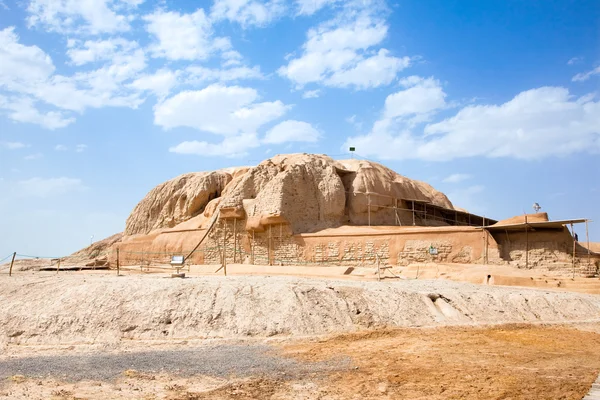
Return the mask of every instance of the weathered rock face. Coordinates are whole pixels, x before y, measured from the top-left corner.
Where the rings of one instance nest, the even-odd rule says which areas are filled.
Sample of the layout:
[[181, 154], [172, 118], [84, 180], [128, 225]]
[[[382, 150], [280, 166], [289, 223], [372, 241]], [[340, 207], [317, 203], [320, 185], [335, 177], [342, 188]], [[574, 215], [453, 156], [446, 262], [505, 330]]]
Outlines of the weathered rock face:
[[205, 226], [214, 212], [220, 210], [245, 216], [252, 229], [258, 228], [274, 218], [279, 218], [289, 224], [294, 233], [309, 232], [345, 224], [366, 224], [369, 207], [373, 224], [395, 224], [394, 206], [401, 207], [397, 199], [408, 199], [426, 201], [439, 206], [452, 209], [453, 205], [444, 194], [435, 190], [428, 184], [406, 178], [377, 163], [357, 160], [336, 161], [325, 155], [305, 154], [276, 155], [254, 167], [223, 170], [207, 173], [192, 173], [183, 175], [157, 186], [137, 205], [128, 219], [125, 235], [145, 233], [162, 228], [170, 228], [187, 221], [178, 227], [193, 228]]
[[209, 201], [220, 196], [223, 191], [232, 178], [230, 173], [223, 171], [215, 171], [184, 174], [168, 181], [152, 189], [134, 209], [128, 218], [126, 224], [125, 235], [146, 234], [156, 229], [173, 227], [203, 212]]
[[297, 154], [276, 156], [261, 163], [230, 183], [223, 194], [221, 206], [243, 208], [248, 217], [280, 216], [290, 223], [294, 232], [304, 232], [330, 226], [336, 226], [343, 222], [346, 197], [343, 183], [337, 172], [336, 162], [327, 156]]

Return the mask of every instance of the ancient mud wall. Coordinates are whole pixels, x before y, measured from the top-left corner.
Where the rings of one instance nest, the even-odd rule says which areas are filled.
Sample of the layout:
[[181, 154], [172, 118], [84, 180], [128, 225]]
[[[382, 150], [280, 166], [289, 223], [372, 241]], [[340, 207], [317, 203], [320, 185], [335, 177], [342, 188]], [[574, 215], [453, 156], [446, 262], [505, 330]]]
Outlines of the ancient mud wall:
[[587, 250], [576, 243], [575, 248], [576, 257], [573, 263], [573, 238], [567, 228], [559, 229], [538, 229], [526, 233], [522, 231], [513, 231], [497, 232], [492, 233], [500, 248], [500, 257], [511, 265], [520, 268], [543, 268], [550, 272], [569, 273], [573, 271], [573, 264], [575, 264], [576, 272], [584, 273], [588, 270], [594, 269], [598, 260], [597, 256], [587, 257]]
[[[358, 234], [339, 232], [333, 229], [323, 233], [298, 235], [298, 239], [303, 245], [305, 258], [315, 263], [330, 263], [340, 265], [375, 265], [378, 257], [382, 264], [399, 265], [407, 265], [412, 263], [435, 262], [447, 262], [462, 263], [483, 262], [486, 254], [485, 247], [485, 232], [475, 228], [460, 228], [450, 227], [428, 228], [416, 228], [400, 227], [390, 229], [386, 227], [383, 231], [372, 230], [365, 228]], [[490, 259], [498, 259], [498, 252], [494, 240], [488, 242], [488, 249], [487, 254]]]
[[[276, 223], [265, 226], [263, 230], [247, 231], [246, 219], [220, 219], [209, 233], [206, 239], [189, 260], [195, 264], [221, 264], [224, 253], [228, 263], [287, 265], [376, 265], [378, 261], [383, 265], [407, 265], [412, 263], [433, 262], [468, 263], [501, 263], [497, 245], [491, 236], [481, 229], [469, 227], [344, 227], [329, 229], [316, 233], [294, 235], [289, 224]], [[171, 255], [186, 254], [194, 248], [206, 231], [200, 229], [170, 231], [125, 240], [119, 244], [121, 264], [144, 265], [151, 263], [168, 263]]]

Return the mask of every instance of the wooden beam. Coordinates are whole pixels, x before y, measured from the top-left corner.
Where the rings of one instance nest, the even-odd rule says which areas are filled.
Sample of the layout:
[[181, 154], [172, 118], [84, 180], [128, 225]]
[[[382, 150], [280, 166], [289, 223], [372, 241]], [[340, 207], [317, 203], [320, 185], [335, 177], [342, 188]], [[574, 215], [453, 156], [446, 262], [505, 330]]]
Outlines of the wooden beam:
[[585, 222], [586, 230], [586, 238], [588, 253], [588, 265], [591, 265], [591, 261], [590, 256], [591, 253], [590, 248], [589, 236], [588, 231], [588, 222], [587, 218]]
[[233, 258], [234, 265], [237, 261], [237, 219], [238, 218], [234, 219], [234, 228], [233, 232], [234, 238], [234, 260]]
[[269, 225], [268, 240], [268, 265], [272, 266], [273, 265], [272, 258], [272, 225]]
[[571, 229], [573, 240], [573, 245], [572, 264], [572, 270], [573, 278], [575, 278], [575, 266], [576, 248], [576, 244], [574, 228], [573, 223], [571, 223]]
[[525, 216], [525, 223], [526, 243], [526, 255], [525, 253], [526, 261], [526, 269], [528, 269], [528, 253], [529, 249], [528, 234], [527, 216]]
[[223, 242], [223, 250], [222, 265], [224, 269], [224, 274], [226, 277], [226, 241], [227, 223], [227, 219], [224, 219]]
[[367, 192], [368, 209], [368, 226], [371, 226], [371, 200], [369, 192], [368, 194]]
[[12, 258], [9, 270], [9, 276], [12, 276], [12, 272], [14, 261], [16, 256], [16, 252], [14, 252]]

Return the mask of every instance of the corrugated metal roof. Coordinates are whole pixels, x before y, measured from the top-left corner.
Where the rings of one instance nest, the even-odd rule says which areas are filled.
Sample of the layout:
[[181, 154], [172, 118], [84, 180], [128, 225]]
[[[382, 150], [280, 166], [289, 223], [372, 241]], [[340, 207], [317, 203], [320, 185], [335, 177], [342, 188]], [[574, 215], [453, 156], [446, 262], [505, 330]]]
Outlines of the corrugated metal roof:
[[568, 220], [563, 220], [530, 222], [524, 223], [526, 222], [515, 224], [497, 225], [493, 225], [482, 227], [488, 230], [523, 230], [527, 227], [532, 228], [559, 229], [566, 225], [571, 224], [584, 223], [588, 219], [572, 219]]

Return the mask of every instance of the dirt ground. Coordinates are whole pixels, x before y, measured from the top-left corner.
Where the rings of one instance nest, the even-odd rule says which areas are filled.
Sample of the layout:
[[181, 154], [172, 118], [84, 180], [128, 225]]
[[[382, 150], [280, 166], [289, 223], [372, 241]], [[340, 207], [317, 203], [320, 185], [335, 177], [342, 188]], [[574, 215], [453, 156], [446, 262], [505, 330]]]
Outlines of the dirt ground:
[[[566, 326], [507, 325], [491, 327], [454, 327], [386, 329], [300, 340], [294, 339], [261, 343], [270, 347], [266, 360], [276, 357], [296, 362], [304, 370], [299, 375], [288, 370], [261, 370], [261, 358], [253, 359], [255, 372], [248, 376], [189, 375], [185, 357], [181, 358], [181, 369], [177, 373], [161, 371], [161, 357], [157, 357], [156, 370], [125, 369], [116, 379], [105, 380], [81, 379], [77, 381], [59, 379], [61, 368], [56, 366], [56, 376], [40, 377], [14, 375], [5, 380], [0, 388], [0, 398], [57, 399], [158, 399], [181, 400], [208, 399], [399, 399], [582, 399], [600, 371], [600, 323], [586, 324], [582, 329]], [[307, 368], [316, 363], [329, 362], [334, 368]]]

